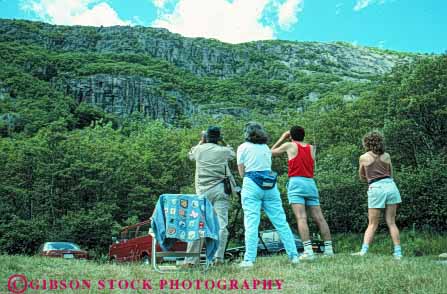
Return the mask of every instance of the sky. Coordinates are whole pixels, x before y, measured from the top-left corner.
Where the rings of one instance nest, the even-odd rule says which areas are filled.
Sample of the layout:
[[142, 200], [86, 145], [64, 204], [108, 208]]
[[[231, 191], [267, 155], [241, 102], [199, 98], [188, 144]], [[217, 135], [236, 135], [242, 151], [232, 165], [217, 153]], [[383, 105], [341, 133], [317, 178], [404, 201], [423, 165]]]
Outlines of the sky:
[[400, 51], [427, 53], [447, 53], [447, 0], [264, 0], [0, 0], [0, 18], [38, 20], [53, 24], [68, 25], [85, 25], [102, 26], [122, 25], [160, 27], [188, 37], [199, 37], [212, 38], [231, 43], [239, 43], [260, 40], [276, 39], [298, 41], [318, 41], [322, 42], [345, 41], [356, 45], [376, 47]]

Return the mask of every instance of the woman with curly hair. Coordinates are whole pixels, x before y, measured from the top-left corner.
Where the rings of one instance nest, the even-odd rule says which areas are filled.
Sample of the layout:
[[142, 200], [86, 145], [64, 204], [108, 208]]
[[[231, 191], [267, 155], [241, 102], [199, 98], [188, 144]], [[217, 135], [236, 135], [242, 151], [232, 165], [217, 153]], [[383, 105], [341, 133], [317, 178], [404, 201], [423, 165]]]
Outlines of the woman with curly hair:
[[376, 230], [379, 224], [379, 219], [382, 209], [385, 213], [385, 219], [389, 229], [392, 240], [394, 244], [394, 251], [393, 256], [397, 259], [402, 259], [402, 253], [400, 243], [399, 231], [395, 222], [397, 206], [401, 201], [400, 193], [392, 178], [393, 175], [390, 155], [385, 152], [383, 135], [376, 130], [365, 135], [363, 139], [363, 146], [367, 152], [360, 156], [359, 163], [359, 176], [362, 181], [367, 181], [369, 186], [368, 191], [368, 215], [369, 223], [365, 233], [362, 247], [360, 252], [352, 254], [362, 256], [366, 254], [371, 243]]

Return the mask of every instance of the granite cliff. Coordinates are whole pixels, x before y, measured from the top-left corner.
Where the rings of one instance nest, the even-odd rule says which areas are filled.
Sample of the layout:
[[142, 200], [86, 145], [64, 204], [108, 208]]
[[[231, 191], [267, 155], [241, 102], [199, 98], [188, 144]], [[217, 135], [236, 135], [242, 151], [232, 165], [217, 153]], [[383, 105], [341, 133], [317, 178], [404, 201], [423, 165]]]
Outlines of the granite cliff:
[[[2, 64], [13, 64], [22, 70], [46, 82], [52, 87], [65, 95], [71, 96], [77, 103], [86, 102], [123, 117], [138, 111], [150, 117], [171, 121], [180, 115], [189, 116], [198, 111], [213, 114], [245, 115], [253, 106], [268, 110], [285, 103], [298, 107], [305, 101], [315, 101], [326, 92], [344, 83], [365, 84], [375, 77], [390, 72], [394, 66], [411, 61], [414, 55], [356, 46], [345, 43], [330, 43], [275, 41], [262, 41], [233, 45], [202, 38], [186, 38], [163, 29], [140, 27], [100, 27], [58, 26], [37, 22], [9, 20], [0, 20], [0, 44], [4, 46], [5, 57]], [[67, 54], [76, 54], [78, 64], [62, 61], [73, 56]], [[344, 90], [343, 97], [355, 97], [355, 91]], [[37, 58], [30, 50], [46, 52], [44, 57]], [[259, 90], [259, 84], [265, 85], [271, 89]], [[107, 62], [97, 59], [107, 56]], [[277, 84], [282, 85], [277, 90], [273, 89]], [[309, 78], [315, 87], [310, 86]], [[5, 87], [0, 93], [7, 91]]]

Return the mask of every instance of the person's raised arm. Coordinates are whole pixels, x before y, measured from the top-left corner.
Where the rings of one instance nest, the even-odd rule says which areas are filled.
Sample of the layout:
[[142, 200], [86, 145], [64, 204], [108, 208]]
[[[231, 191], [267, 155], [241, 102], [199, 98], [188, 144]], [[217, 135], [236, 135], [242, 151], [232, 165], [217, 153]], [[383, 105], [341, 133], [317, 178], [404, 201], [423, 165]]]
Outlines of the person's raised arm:
[[290, 133], [289, 131], [285, 131], [275, 144], [271, 147], [272, 155], [275, 156], [279, 155], [287, 151], [288, 147], [288, 144], [282, 144], [282, 143], [290, 138]]
[[195, 149], [196, 149], [198, 145], [194, 146], [193, 146], [188, 153], [188, 157], [190, 160], [194, 160], [195, 159], [194, 152], [195, 154]]
[[189, 152], [188, 154], [188, 158], [191, 160], [195, 160], [195, 152], [198, 146], [202, 144], [206, 143], [204, 131], [203, 131], [201, 135], [201, 138], [197, 145], [192, 147]]

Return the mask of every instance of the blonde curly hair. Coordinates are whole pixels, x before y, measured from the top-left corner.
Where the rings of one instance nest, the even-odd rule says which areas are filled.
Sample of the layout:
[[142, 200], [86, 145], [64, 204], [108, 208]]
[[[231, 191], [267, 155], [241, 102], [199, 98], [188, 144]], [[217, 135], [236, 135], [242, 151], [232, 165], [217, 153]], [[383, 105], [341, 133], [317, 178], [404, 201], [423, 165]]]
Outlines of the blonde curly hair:
[[385, 151], [384, 140], [384, 136], [378, 131], [374, 131], [367, 133], [363, 138], [363, 145], [367, 151], [371, 151], [376, 154], [379, 155], [383, 154]]

